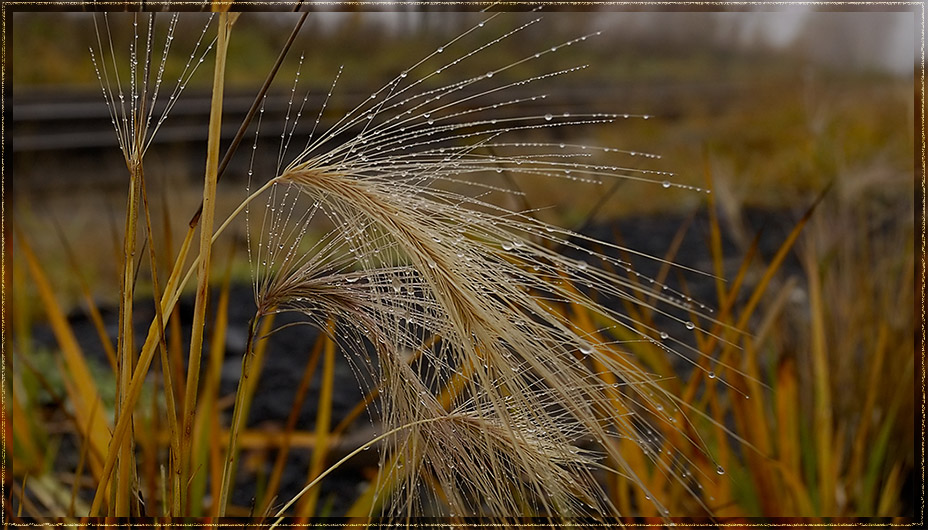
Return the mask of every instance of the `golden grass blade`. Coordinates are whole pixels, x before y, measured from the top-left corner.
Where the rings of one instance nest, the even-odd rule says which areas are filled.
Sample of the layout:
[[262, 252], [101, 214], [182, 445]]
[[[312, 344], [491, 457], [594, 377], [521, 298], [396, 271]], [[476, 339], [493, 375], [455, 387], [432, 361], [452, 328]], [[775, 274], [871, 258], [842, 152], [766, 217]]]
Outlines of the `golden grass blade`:
[[778, 367], [775, 391], [775, 403], [777, 422], [777, 459], [782, 473], [786, 473], [793, 477], [801, 477], [803, 472], [801, 465], [801, 448], [799, 444], [800, 436], [799, 430], [800, 410], [797, 376], [795, 362], [790, 359], [784, 359]]
[[[793, 228], [778, 249], [774, 257], [767, 266], [733, 326], [727, 329], [740, 330], [747, 329], [747, 325], [755, 310], [766, 292], [769, 285], [815, 210], [830, 190], [830, 183], [813, 202]], [[684, 402], [692, 402], [702, 377], [706, 372], [700, 371], [694, 372], [694, 376], [683, 395]], [[717, 357], [718, 361], [718, 371], [721, 372], [728, 363], [734, 348], [729, 340], [722, 344], [721, 350]], [[716, 335], [712, 333], [701, 347], [701, 351], [706, 352], [714, 351], [718, 343]], [[708, 362], [709, 355], [700, 358], [700, 364]], [[731, 288], [728, 299], [732, 300], [736, 289]], [[748, 263], [745, 259], [744, 266]]]
[[[308, 480], [311, 481], [322, 473], [329, 447], [332, 404], [334, 386], [335, 342], [331, 337], [335, 337], [335, 322], [330, 320], [328, 332], [326, 336], [323, 357], [323, 367], [316, 422], [315, 433], [317, 442], [312, 454]], [[301, 517], [312, 517], [316, 512], [316, 506], [319, 494], [319, 488], [310, 491], [302, 498], [297, 510], [297, 515]]]
[[769, 284], [785, 258], [788, 254], [805, 226], [818, 206], [830, 190], [830, 183], [817, 197], [796, 224], [781, 245], [774, 257], [768, 265], [762, 277], [755, 288], [749, 300], [746, 304], [735, 327], [737, 329], [746, 329], [747, 322], [766, 291]]
[[[217, 175], [217, 182], [221, 179], [232, 158], [259, 108], [278, 71], [310, 12], [304, 11], [301, 15], [291, 32], [288, 39], [282, 47], [274, 64], [266, 77], [263, 85], [256, 95], [251, 106], [218, 166]], [[202, 202], [188, 223], [189, 227], [193, 228], [197, 226], [203, 211], [204, 204]], [[241, 13], [235, 13], [236, 18]]]
[[[878, 505], [880, 481], [883, 477], [884, 470], [889, 449], [889, 443], [896, 425], [895, 420], [904, 402], [910, 402], [912, 387], [901, 383], [896, 388], [882, 421], [878, 432], [870, 444], [871, 451], [867, 463], [867, 469], [863, 477], [863, 485], [858, 500], [859, 512], [865, 514], [872, 514]], [[899, 374], [899, 379], [911, 381], [915, 361], [915, 357], [908, 357], [905, 367]]]
[[731, 382], [738, 385], [743, 393], [751, 399], [731, 399], [731, 405], [738, 427], [737, 431], [750, 441], [750, 447], [745, 446], [744, 460], [754, 484], [758, 499], [765, 513], [773, 514], [782, 508], [777, 492], [782, 491], [783, 487], [777, 480], [773, 462], [776, 437], [771, 433], [770, 420], [767, 412], [766, 393], [760, 383], [762, 375], [757, 365], [757, 349], [763, 345], [769, 336], [775, 329], [774, 325], [781, 314], [795, 287], [794, 282], [790, 280], [779, 292], [768, 308], [754, 336], [744, 339], [742, 369], [745, 375], [736, 377]]
[[[664, 284], [671, 270], [673, 261], [676, 257], [691, 224], [693, 220], [693, 216], [689, 216], [677, 231], [667, 250], [662, 258], [661, 266], [657, 274], [654, 278], [655, 284], [654, 293], [648, 299], [648, 306], [653, 306], [658, 300], [658, 286]], [[652, 307], [644, 307], [642, 310], [642, 317], [649, 321], [653, 312]]]
[[[725, 299], [720, 300], [719, 320], [730, 320], [733, 306], [742, 287], [751, 263], [758, 250], [762, 231], [762, 229], [756, 233], [750, 245], [742, 258], [737, 272]], [[720, 330], [722, 326], [717, 326], [714, 331]]]
[[[192, 437], [195, 420], [198, 385], [209, 283], [211, 259], [211, 252], [220, 143], [225, 72], [229, 36], [235, 18], [223, 11], [219, 19], [214, 75], [213, 79], [206, 166], [203, 193], [203, 214], [200, 220], [199, 261], [197, 276], [197, 286], [183, 407], [183, 429], [182, 446], [193, 447]], [[187, 484], [192, 472], [189, 452], [183, 451], [180, 466], [182, 484]], [[186, 506], [186, 492], [184, 487], [181, 493], [180, 506]]]
[[[165, 287], [165, 292], [161, 301], [163, 314], [174, 311], [182, 289], [189, 279], [194, 269], [199, 264], [199, 258], [195, 259], [187, 273], [183, 274], [183, 266], [189, 253], [195, 235], [196, 223], [189, 227]], [[142, 347], [137, 365], [130, 385], [128, 397], [128, 407], [132, 409], [137, 401], [144, 383], [146, 375], [152, 361], [159, 342], [159, 334], [164, 331], [159, 329], [156, 322], [152, 322], [145, 342]], [[91, 509], [91, 516], [96, 516], [102, 504], [104, 491], [108, 483], [108, 476], [116, 464], [118, 452], [112, 451], [107, 453], [102, 480], [97, 490]], [[272, 180], [241, 204], [215, 233], [212, 239], [213, 242], [235, 216], [239, 214], [250, 201], [276, 182]], [[130, 417], [126, 416], [118, 421], [112, 433], [112, 439], [118, 441], [124, 437], [130, 424]]]
[[[28, 242], [17, 226], [13, 227], [31, 276], [36, 287], [54, 334], [61, 349], [67, 371], [76, 386], [76, 390], [70, 398], [79, 424], [92, 426], [87, 434], [95, 454], [100, 455], [106, 454], [111, 439], [100, 402], [99, 393], [82, 351], [62, 309], [56, 299], [53, 288], [48, 280], [40, 263]], [[102, 473], [96, 460], [91, 460], [98, 479]]]

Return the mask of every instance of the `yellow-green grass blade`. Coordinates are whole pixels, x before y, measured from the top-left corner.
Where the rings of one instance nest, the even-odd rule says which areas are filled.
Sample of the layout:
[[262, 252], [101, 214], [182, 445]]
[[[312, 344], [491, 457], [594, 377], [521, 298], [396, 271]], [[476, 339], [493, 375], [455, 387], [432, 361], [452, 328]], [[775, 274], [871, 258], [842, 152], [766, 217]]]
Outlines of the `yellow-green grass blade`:
[[820, 515], [825, 516], [835, 515], [834, 510], [835, 490], [837, 483], [833, 450], [834, 444], [833, 437], [834, 431], [829, 360], [825, 326], [826, 315], [822, 299], [821, 283], [817, 257], [814, 251], [810, 251], [806, 258], [805, 266], [807, 271], [808, 287], [810, 303], [811, 352], [813, 383], [813, 417], [817, 468], [819, 481]]

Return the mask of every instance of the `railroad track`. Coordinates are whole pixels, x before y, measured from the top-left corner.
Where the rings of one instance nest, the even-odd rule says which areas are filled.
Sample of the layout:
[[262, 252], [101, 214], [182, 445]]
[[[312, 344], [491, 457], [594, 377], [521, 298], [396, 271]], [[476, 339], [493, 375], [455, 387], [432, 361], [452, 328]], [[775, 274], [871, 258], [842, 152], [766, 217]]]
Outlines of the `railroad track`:
[[[12, 98], [12, 153], [42, 152], [116, 148], [117, 144], [109, 113], [99, 92], [64, 96], [22, 96]], [[565, 87], [555, 90], [544, 90], [550, 97], [544, 101], [518, 105], [518, 113], [539, 112], [557, 102], [569, 102], [573, 108], [589, 108], [604, 112], [617, 112], [629, 110], [673, 115], [680, 110], [674, 107], [682, 96], [693, 97], [694, 92], [720, 104], [733, 87], [680, 85], [647, 83], [631, 85], [608, 91], [596, 86]], [[152, 142], [159, 144], [179, 144], [206, 141], [210, 101], [208, 94], [185, 94], [176, 104]], [[223, 139], [232, 139], [253, 100], [253, 95], [233, 94], [225, 97]], [[349, 110], [348, 105], [363, 100], [364, 94], [356, 90], [330, 102], [322, 123]], [[324, 91], [309, 98], [301, 125], [295, 133], [309, 133], [316, 109], [321, 105]], [[271, 95], [266, 102], [266, 122], [283, 115], [287, 109], [288, 97], [284, 95]], [[538, 94], [541, 88], [526, 87], [506, 91], [509, 98], [517, 98]], [[629, 109], [626, 102], [645, 101], [658, 102], [660, 109]], [[164, 101], [157, 105], [163, 110]]]

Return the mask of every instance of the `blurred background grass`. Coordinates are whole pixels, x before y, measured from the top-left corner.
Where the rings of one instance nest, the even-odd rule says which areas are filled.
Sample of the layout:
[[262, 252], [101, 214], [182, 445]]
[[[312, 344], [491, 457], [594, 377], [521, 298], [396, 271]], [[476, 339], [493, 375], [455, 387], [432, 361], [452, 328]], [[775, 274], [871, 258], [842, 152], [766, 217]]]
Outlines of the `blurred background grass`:
[[[702, 393], [717, 400], [712, 416], [738, 425], [753, 450], [720, 433], [707, 439], [713, 451], [732, 445], [727, 468], [733, 485], [715, 490], [712, 503], [719, 514], [735, 516], [820, 515], [914, 515], [916, 503], [914, 354], [916, 338], [915, 223], [918, 160], [914, 77], [915, 17], [907, 12], [824, 12], [801, 9], [787, 11], [692, 13], [654, 12], [548, 13], [544, 24], [498, 45], [494, 60], [503, 64], [600, 28], [605, 35], [506, 73], [515, 79], [585, 63], [593, 67], [551, 82], [550, 108], [653, 115], [650, 120], [631, 120], [569, 132], [570, 141], [661, 154], [662, 160], [634, 159], [636, 167], [675, 172], [674, 182], [703, 187], [711, 175], [712, 205], [703, 194], [639, 183], [593, 185], [515, 177], [529, 204], [545, 219], [571, 228], [589, 220], [602, 231], [622, 226], [632, 248], [662, 255], [672, 240], [653, 240], [693, 215], [702, 220], [685, 238], [697, 242], [672, 257], [682, 264], [722, 274], [730, 281], [709, 304], [720, 309], [742, 264], [747, 288], [761, 291], [760, 309], [747, 320], [743, 348], [756, 356], [755, 376], [771, 388], [752, 388], [755, 410], [744, 411], [722, 390]], [[125, 206], [125, 171], [112, 134], [109, 146], [36, 149], [24, 140], [72, 130], [50, 131], [23, 116], [59, 102], [80, 101], [104, 109], [87, 49], [94, 41], [88, 13], [14, 13], [9, 42], [13, 153], [6, 168], [4, 201], [41, 261], [66, 312], [86, 312], [79, 277], [100, 306], [112, 306], [118, 298], [118, 236]], [[329, 114], [344, 109], [477, 20], [476, 16], [409, 11], [398, 13], [318, 13], [311, 16], [275, 84], [276, 93], [288, 92], [300, 50], [306, 55], [300, 79], [323, 96], [341, 64], [345, 70]], [[160, 144], [148, 156], [147, 167], [156, 216], [167, 214], [176, 245], [199, 198], [206, 130], [202, 139]], [[247, 100], [253, 95], [295, 18], [285, 14], [250, 14], [240, 18], [232, 38], [228, 71], [229, 91]], [[54, 360], [43, 360], [30, 338], [47, 313], [9, 236], [9, 336], [22, 354], [54, 371]], [[788, 266], [774, 267], [776, 248], [827, 184], [834, 185], [788, 254]], [[14, 453], [14, 477], [55, 475], [50, 464], [20, 441]], [[16, 428], [26, 438], [41, 435], [44, 450], [65, 440], [46, 410]], [[241, 201], [245, 159], [242, 155], [220, 188], [220, 216]], [[47, 405], [49, 396], [34, 376], [18, 368], [24, 408]], [[189, 50], [204, 16], [191, 15], [175, 40], [176, 49]], [[693, 508], [681, 493], [655, 478], [654, 491], [669, 488], [676, 514]], [[200, 98], [211, 78], [206, 67], [193, 80], [184, 98]], [[238, 253], [230, 274], [240, 282], [249, 278], [243, 251]], [[175, 78], [187, 57], [177, 52], [166, 65], [167, 79]], [[775, 240], [757, 251], [751, 242], [763, 226]], [[511, 27], [530, 19], [527, 14], [506, 14], [498, 27]], [[78, 259], [72, 267], [54, 226], [56, 222]], [[726, 253], [710, 246], [714, 229], [724, 233]], [[829, 431], [832, 446], [818, 446], [817, 431]], [[138, 291], [144, 294], [147, 282], [144, 264]], [[735, 325], [741, 315], [733, 307], [729, 316]], [[704, 219], [709, 207], [720, 219]], [[657, 352], [639, 351], [645, 361]], [[113, 35], [124, 43], [129, 33]], [[750, 458], [756, 448], [765, 458]]]

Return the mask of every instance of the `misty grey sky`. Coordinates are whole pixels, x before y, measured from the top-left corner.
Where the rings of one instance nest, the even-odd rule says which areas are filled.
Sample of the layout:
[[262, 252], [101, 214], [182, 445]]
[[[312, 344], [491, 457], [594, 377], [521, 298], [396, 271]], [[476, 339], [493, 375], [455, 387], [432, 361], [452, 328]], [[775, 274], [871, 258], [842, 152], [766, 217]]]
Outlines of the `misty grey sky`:
[[[909, 76], [913, 74], [916, 54], [921, 55], [922, 41], [917, 32], [917, 13], [901, 11], [822, 11], [822, 5], [804, 4], [792, 6], [766, 6], [750, 11], [703, 12], [695, 13], [672, 11], [623, 12], [620, 7], [606, 7], [590, 20], [591, 30], [603, 30], [629, 38], [647, 40], [690, 38], [710, 39], [716, 45], [739, 47], [763, 46], [781, 49], [795, 48], [807, 55], [809, 59], [848, 69], [869, 69]], [[423, 24], [436, 24], [436, 17], [394, 5], [395, 11], [385, 10], [376, 15], [376, 20], [389, 31], [400, 32], [418, 28]], [[323, 27], [335, 28], [350, 17], [351, 13], [320, 12], [315, 15], [324, 19]]]

